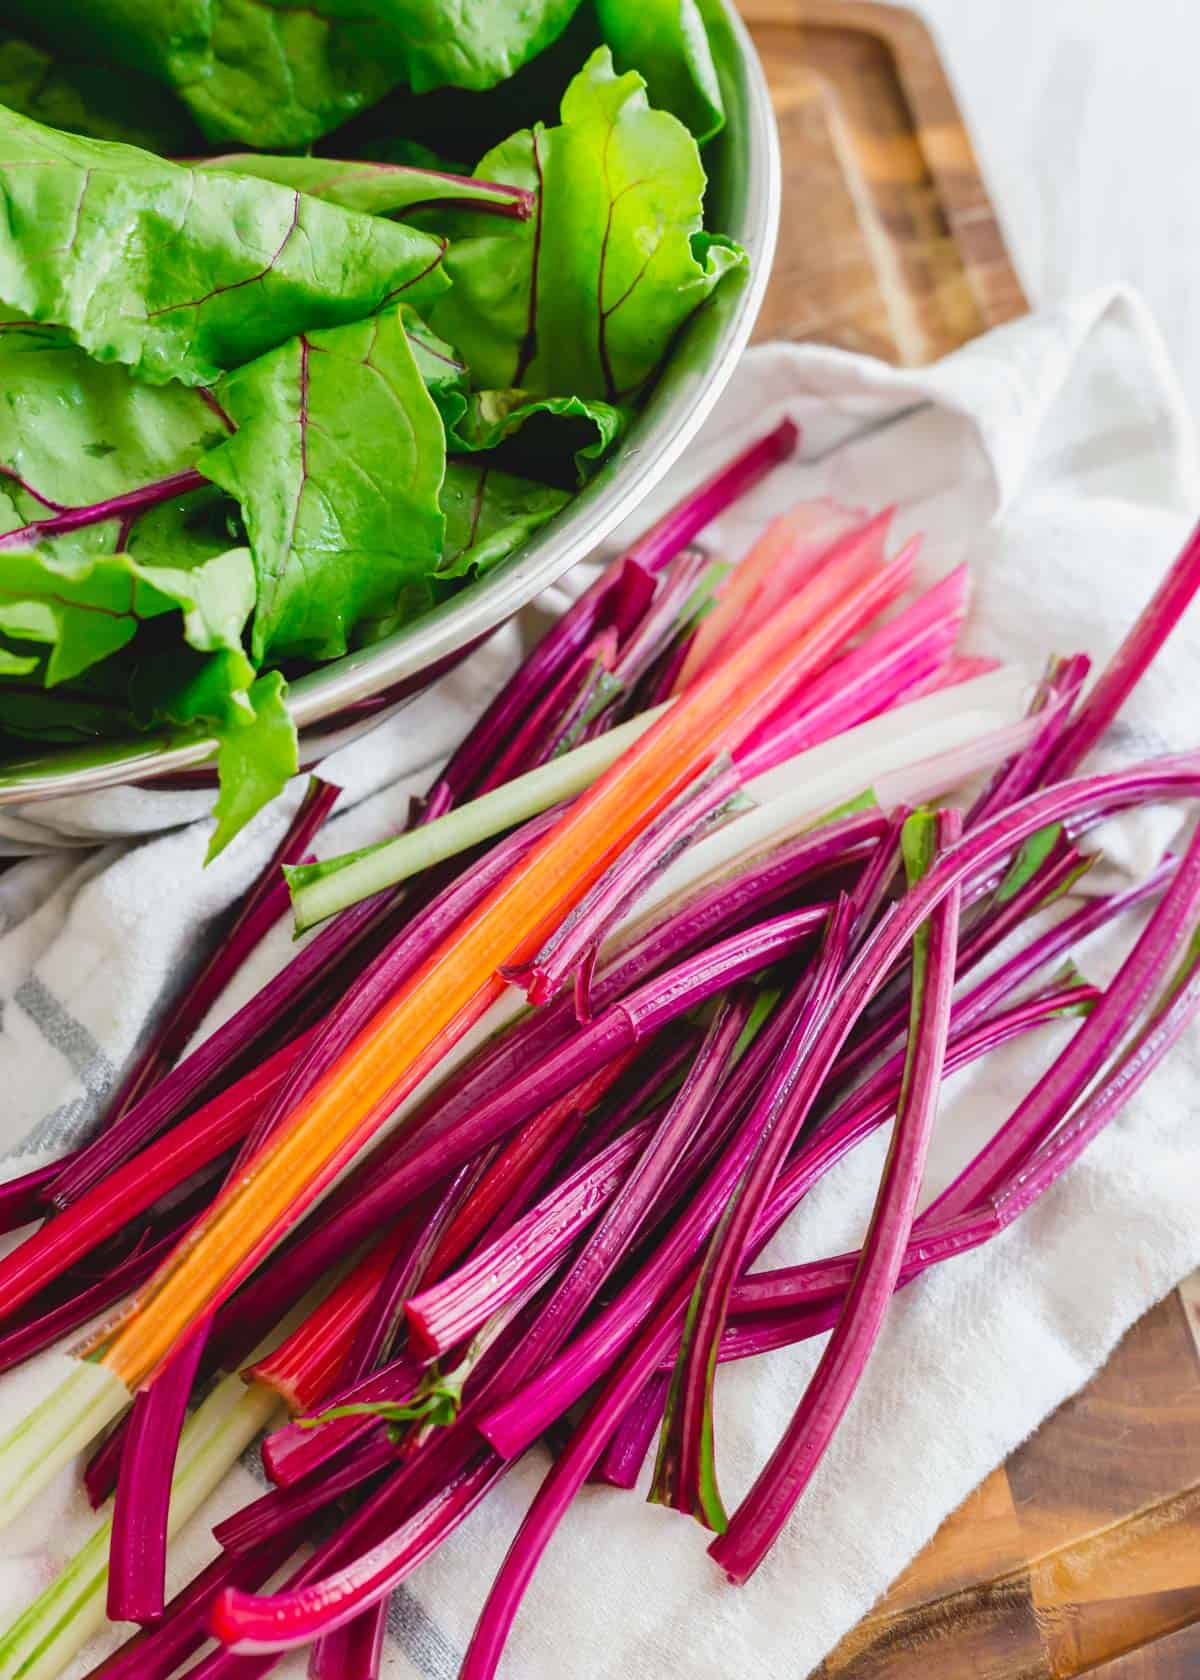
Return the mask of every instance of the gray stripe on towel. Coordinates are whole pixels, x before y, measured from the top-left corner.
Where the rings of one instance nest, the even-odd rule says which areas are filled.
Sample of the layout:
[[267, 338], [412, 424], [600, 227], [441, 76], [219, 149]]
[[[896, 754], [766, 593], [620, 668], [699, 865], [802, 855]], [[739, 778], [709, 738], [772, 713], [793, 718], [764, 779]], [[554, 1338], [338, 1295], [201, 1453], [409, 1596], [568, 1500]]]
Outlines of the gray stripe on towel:
[[403, 1650], [412, 1662], [428, 1680], [454, 1680], [461, 1666], [461, 1656], [438, 1627], [421, 1604], [402, 1584], [392, 1593], [387, 1616], [387, 1633]]
[[12, 997], [36, 1026], [44, 1040], [64, 1058], [83, 1084], [83, 1094], [66, 1102], [46, 1116], [18, 1143], [12, 1153], [22, 1156], [70, 1146], [82, 1141], [93, 1125], [116, 1079], [116, 1069], [105, 1052], [87, 1028], [77, 1020], [36, 975], [23, 980]]

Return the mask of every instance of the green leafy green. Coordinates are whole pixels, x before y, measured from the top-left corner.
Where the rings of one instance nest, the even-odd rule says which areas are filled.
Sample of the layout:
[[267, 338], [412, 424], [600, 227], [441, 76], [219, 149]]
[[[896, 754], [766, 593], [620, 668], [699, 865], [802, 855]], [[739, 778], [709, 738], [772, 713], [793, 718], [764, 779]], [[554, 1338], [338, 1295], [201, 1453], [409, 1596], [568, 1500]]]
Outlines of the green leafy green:
[[0, 646], [0, 676], [26, 676], [37, 670], [40, 664], [39, 656], [35, 654], [20, 654], [6, 646]]
[[442, 580], [482, 575], [496, 566], [570, 502], [569, 493], [505, 473], [485, 464], [448, 463], [440, 499], [445, 518], [444, 548], [437, 575]]
[[418, 367], [441, 416], [449, 450], [470, 453], [493, 450], [525, 428], [528, 422], [544, 419], [553, 423], [549, 429], [535, 425], [527, 452], [536, 455], [547, 477], [560, 476], [559, 463], [568, 452], [574, 457], [577, 476], [582, 482], [615, 444], [627, 425], [628, 413], [605, 402], [574, 397], [541, 397], [521, 389], [472, 391], [466, 363], [409, 308], [402, 306], [404, 322]]
[[209, 137], [239, 139], [262, 149], [303, 146], [380, 98], [392, 86], [401, 81], [419, 92], [449, 84], [464, 88], [489, 89], [543, 50], [567, 24], [581, 0], [523, 0], [518, 6], [490, 0], [313, 0], [301, 6], [290, 0], [43, 0], [14, 0], [9, 14], [42, 39], [59, 34], [83, 57], [122, 64], [155, 75], [177, 90]]
[[[131, 717], [128, 699], [129, 674], [126, 670], [117, 671], [115, 660], [111, 674], [105, 665], [98, 666], [78, 683], [47, 691], [42, 687], [39, 672], [43, 662], [39, 658], [25, 674], [18, 670], [16, 660], [5, 651], [5, 677], [17, 679], [0, 683], [0, 729], [9, 735], [41, 743], [74, 745], [131, 733]], [[115, 676], [119, 692], [111, 693]]]
[[[538, 397], [522, 389], [468, 392], [463, 413], [446, 431], [450, 449], [470, 451], [492, 450], [540, 417], [557, 422], [555, 429], [574, 455], [579, 479], [585, 479], [596, 463], [609, 452], [625, 428], [628, 419], [622, 410], [598, 400], [588, 401], [578, 397]], [[549, 447], [543, 432], [538, 452], [544, 459]]]
[[[174, 498], [146, 510], [127, 531], [115, 517], [33, 546], [0, 549], [0, 677], [0, 725], [10, 733], [46, 740], [85, 740], [169, 724], [217, 734], [221, 789], [215, 851], [295, 772], [296, 742], [277, 672], [260, 679], [242, 644], [258, 591], [252, 560], [245, 547], [230, 547], [228, 501], [215, 487]], [[64, 505], [99, 503], [180, 471], [227, 434], [226, 424], [200, 392], [178, 384], [153, 386], [137, 382], [121, 365], [96, 363], [56, 329], [10, 324], [0, 332], [0, 527], [9, 532]]]
[[184, 640], [199, 651], [241, 648], [240, 637], [254, 604], [255, 578], [247, 551], [231, 550], [191, 569], [143, 566], [126, 554], [73, 554], [68, 538], [57, 545], [4, 551], [0, 568], [0, 631], [13, 640], [47, 647], [46, 686], [66, 682], [130, 644], [142, 624], [174, 610], [181, 612]]
[[520, 0], [520, 4], [497, 4], [495, 0], [375, 0], [367, 9], [376, 12], [394, 34], [403, 64], [402, 80], [419, 93], [446, 85], [470, 89], [487, 89], [508, 78], [557, 38], [579, 6], [581, 0]]
[[[124, 0], [9, 0], [0, 48], [0, 391], [0, 732], [42, 741], [80, 742], [161, 727], [217, 738], [220, 783], [214, 851], [296, 770], [296, 743], [281, 666], [328, 659], [396, 630], [506, 559], [570, 501], [570, 492], [618, 442], [677, 330], [745, 256], [702, 228], [705, 177], [698, 146], [723, 120], [699, 0], [520, 0]], [[295, 154], [347, 120], [334, 158]], [[259, 148], [200, 159], [202, 134]], [[470, 178], [441, 161], [491, 148]]]
[[196, 132], [185, 111], [167, 90], [150, 78], [131, 71], [115, 72], [113, 67], [61, 58], [18, 37], [0, 35], [0, 103], [40, 122], [70, 132], [137, 145], [176, 155], [195, 148]]
[[[199, 455], [227, 434], [221, 419], [200, 393], [180, 385], [150, 386], [134, 380], [122, 366], [93, 361], [59, 331], [36, 326], [9, 325], [0, 330], [0, 530], [12, 530], [62, 507], [93, 503], [129, 492], [193, 465]], [[112, 552], [119, 527], [114, 522], [75, 534], [72, 542]], [[227, 536], [217, 547], [229, 547]]]
[[445, 438], [438, 413], [417, 368], [398, 308], [347, 326], [305, 334], [228, 376], [219, 394], [239, 429], [199, 462], [201, 471], [241, 503], [259, 581], [253, 633], [254, 657], [326, 659], [347, 651], [359, 622], [390, 613], [405, 586], [431, 577], [442, 553], [444, 522], [438, 498], [445, 467]]
[[20, 0], [9, 0], [7, 14], [42, 41], [71, 40], [73, 54], [100, 64], [117, 64], [148, 74], [174, 89], [192, 112], [201, 129], [213, 139], [238, 139], [263, 147], [301, 146], [379, 98], [398, 79], [385, 59], [386, 31], [369, 4], [274, 5], [268, 0]]
[[254, 815], [279, 794], [298, 770], [298, 749], [296, 731], [285, 702], [286, 684], [279, 671], [269, 671], [258, 677], [247, 692], [244, 704], [240, 701], [217, 720], [219, 794], [212, 811], [217, 824], [208, 846], [208, 859], [214, 857]]
[[292, 156], [257, 153], [227, 153], [203, 160], [195, 166], [205, 171], [254, 177], [288, 187], [349, 210], [373, 215], [400, 216], [434, 205], [464, 203], [492, 210], [521, 204], [519, 195], [496, 185], [426, 167], [370, 160], [349, 160], [310, 156]]
[[211, 0], [5, 0], [5, 19], [41, 42], [70, 42], [73, 56], [82, 61], [118, 64], [176, 84], [203, 77], [208, 67], [212, 17]]
[[520, 387], [537, 395], [572, 395], [620, 404], [633, 398], [659, 363], [674, 333], [729, 271], [745, 263], [742, 252], [701, 230], [705, 176], [695, 141], [677, 117], [650, 108], [640, 74], [615, 75], [610, 50], [601, 47], [572, 81], [563, 99], [561, 126], [521, 131], [482, 158], [476, 175], [526, 187], [539, 197], [530, 222], [498, 225], [470, 212], [451, 213], [441, 224], [452, 240], [446, 265], [453, 286], [428, 312], [432, 326], [464, 355], [478, 388]]
[[207, 854], [212, 859], [255, 814], [280, 792], [298, 768], [296, 731], [285, 706], [286, 685], [280, 672], [270, 671], [256, 678], [249, 660], [238, 647], [202, 660], [180, 659], [178, 654], [162, 655], [139, 668], [135, 675], [135, 700], [145, 726], [167, 723], [209, 730], [217, 735], [219, 794], [213, 809], [217, 824]]
[[[301, 147], [335, 127], [382, 96], [398, 80], [396, 56], [390, 34], [371, 3], [337, 0], [298, 5], [286, 0], [206, 0], [209, 30], [202, 74], [171, 80], [205, 134], [215, 141], [236, 140], [267, 149]], [[157, 0], [115, 0], [124, 9], [138, 9], [153, 30]]]
[[208, 70], [204, 78], [179, 85], [179, 92], [212, 138], [240, 138], [259, 148], [301, 147], [376, 101], [392, 86], [400, 82], [418, 93], [447, 85], [485, 90], [504, 80], [552, 41], [570, 19], [581, 0], [523, 0], [518, 6], [490, 0], [322, 0], [300, 7], [283, 0], [212, 0], [212, 31]]
[[724, 125], [724, 108], [718, 77], [704, 22], [695, 0], [595, 0], [602, 36], [612, 50], [615, 63], [620, 70], [636, 69], [645, 77], [651, 103], [678, 116], [701, 144], [716, 135]]
[[239, 509], [216, 485], [206, 485], [200, 489], [158, 504], [140, 515], [126, 536], [124, 547], [134, 558], [147, 565], [196, 565], [234, 546], [245, 545], [245, 532]]
[[401, 294], [418, 305], [446, 287], [440, 243], [407, 226], [342, 210], [273, 183], [188, 169], [131, 148], [53, 131], [12, 112], [0, 110], [0, 180], [7, 211], [0, 232], [0, 299], [38, 322], [57, 324], [98, 361], [123, 361], [146, 381], [205, 384], [303, 331], [359, 319]]

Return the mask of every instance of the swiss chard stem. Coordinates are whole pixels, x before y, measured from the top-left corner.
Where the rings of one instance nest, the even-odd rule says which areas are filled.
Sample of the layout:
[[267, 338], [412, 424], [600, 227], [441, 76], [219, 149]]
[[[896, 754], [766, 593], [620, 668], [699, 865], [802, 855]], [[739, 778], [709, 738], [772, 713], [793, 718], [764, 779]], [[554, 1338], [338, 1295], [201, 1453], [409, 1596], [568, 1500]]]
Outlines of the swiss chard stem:
[[762, 1206], [795, 1139], [791, 1097], [844, 966], [853, 920], [852, 902], [842, 896], [831, 915], [823, 946], [813, 965], [777, 1061], [758, 1094], [743, 1129], [749, 1148], [745, 1166], [716, 1228], [690, 1303], [660, 1446], [653, 1496], [657, 1501], [692, 1513], [711, 1527], [724, 1528], [725, 1516], [713, 1469], [711, 1417], [712, 1385], [716, 1353], [727, 1310], [728, 1296]]
[[[68, 1566], [0, 1640], [0, 1678], [6, 1680], [52, 1680], [104, 1622], [108, 1559], [112, 1521], [106, 1517]], [[168, 1527], [175, 1534], [220, 1482], [273, 1413], [276, 1398], [263, 1389], [247, 1389], [238, 1377], [230, 1377], [209, 1396], [185, 1427], [178, 1468], [172, 1483]], [[77, 1371], [103, 1375], [103, 1367], [82, 1364]]]
[[116, 1119], [155, 1084], [184, 1051], [213, 1004], [273, 925], [288, 911], [288, 896], [282, 866], [299, 863], [342, 790], [314, 776], [290, 825], [271, 858], [244, 897], [231, 924], [225, 928], [215, 951], [153, 1034], [108, 1104], [106, 1124]]
[[344, 861], [287, 870], [297, 932], [302, 932], [339, 911], [487, 841], [584, 791], [662, 716], [664, 707], [637, 717], [419, 828], [351, 855]]
[[1200, 589], [1200, 529], [1198, 525], [1173, 563], [1162, 584], [1093, 687], [1070, 726], [1064, 732], [1043, 772], [1043, 781], [1060, 780], [1073, 774], [1091, 749], [1098, 743]]
[[[914, 932], [914, 971], [908, 1047], [895, 1129], [859, 1262], [836, 1327], [784, 1437], [755, 1484], [762, 1491], [748, 1511], [743, 1506], [736, 1531], [728, 1530], [713, 1554], [734, 1579], [743, 1580], [780, 1531], [811, 1478], [852, 1397], [877, 1338], [905, 1256], [942, 1082], [951, 1014], [961, 889], [957, 883], [936, 905], [929, 920]], [[920, 813], [905, 826], [905, 853], [910, 890], [927, 877], [937, 853], [944, 853], [962, 833], [959, 813], [941, 812], [936, 819]]]
[[91, 504], [69, 509], [42, 520], [38, 520], [0, 535], [0, 549], [27, 546], [94, 525], [111, 521], [122, 521], [161, 503], [204, 487], [210, 482], [195, 469], [186, 469], [135, 490]]

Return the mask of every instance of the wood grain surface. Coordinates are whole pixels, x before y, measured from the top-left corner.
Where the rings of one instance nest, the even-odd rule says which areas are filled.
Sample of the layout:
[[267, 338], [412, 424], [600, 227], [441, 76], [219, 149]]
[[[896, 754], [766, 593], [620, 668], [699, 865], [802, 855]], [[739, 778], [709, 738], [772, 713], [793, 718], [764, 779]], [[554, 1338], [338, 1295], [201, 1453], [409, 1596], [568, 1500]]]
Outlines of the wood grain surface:
[[[819, 1671], [820, 1680], [1060, 1680], [1086, 1673], [1100, 1680], [1200, 1680], [1200, 1273], [1133, 1327], [1103, 1371], [978, 1488]], [[1028, 307], [935, 45], [918, 17], [902, 8], [844, 0], [740, 0], [765, 64], [779, 118], [784, 158], [784, 210], [779, 255], [757, 336], [819, 341], [913, 365], [929, 361]]]
[[898, 8], [829, 0], [745, 0], [742, 6], [763, 60], [777, 112], [785, 163], [783, 219], [773, 279], [758, 327], [759, 337], [822, 341], [911, 365], [927, 362], [1028, 307], [978, 170], [973, 150], [933, 43], [918, 19]]

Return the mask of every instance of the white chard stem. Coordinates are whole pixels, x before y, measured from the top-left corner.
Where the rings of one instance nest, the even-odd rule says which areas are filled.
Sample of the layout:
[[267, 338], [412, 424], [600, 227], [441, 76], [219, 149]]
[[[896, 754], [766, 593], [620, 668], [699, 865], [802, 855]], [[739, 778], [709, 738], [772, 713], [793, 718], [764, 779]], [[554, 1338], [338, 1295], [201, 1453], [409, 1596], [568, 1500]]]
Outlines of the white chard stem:
[[[54, 1581], [0, 1638], [0, 1680], [52, 1680], [106, 1624], [106, 1604], [112, 1519], [110, 1506], [91, 1535]], [[167, 1535], [172, 1538], [213, 1492], [260, 1430], [266, 1427], [279, 1409], [278, 1396], [261, 1384], [246, 1385], [237, 1374], [224, 1379], [189, 1419], [182, 1433], [178, 1461], [172, 1483]]]

